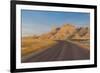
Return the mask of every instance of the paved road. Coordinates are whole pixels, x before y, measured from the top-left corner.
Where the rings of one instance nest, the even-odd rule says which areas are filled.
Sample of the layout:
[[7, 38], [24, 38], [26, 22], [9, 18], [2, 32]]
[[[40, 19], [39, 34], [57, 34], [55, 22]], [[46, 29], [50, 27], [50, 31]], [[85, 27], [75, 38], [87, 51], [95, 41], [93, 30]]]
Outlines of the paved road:
[[87, 49], [81, 47], [73, 43], [66, 41], [57, 41], [58, 43], [53, 46], [49, 48], [44, 50], [44, 51], [37, 53], [39, 54], [34, 55], [34, 54], [22, 60], [22, 62], [44, 62], [47, 61], [45, 62], [50, 61], [57, 61], [72, 60], [76, 60], [89, 59], [90, 57], [90, 51]]

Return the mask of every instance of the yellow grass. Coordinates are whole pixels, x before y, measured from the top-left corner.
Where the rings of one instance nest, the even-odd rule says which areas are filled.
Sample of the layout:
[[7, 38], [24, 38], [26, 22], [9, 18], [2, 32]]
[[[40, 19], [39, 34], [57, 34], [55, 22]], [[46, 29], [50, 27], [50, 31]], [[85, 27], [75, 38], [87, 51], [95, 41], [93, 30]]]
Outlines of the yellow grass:
[[68, 41], [77, 45], [85, 49], [90, 50], [90, 45], [85, 45], [79, 42], [78, 42], [67, 40]]
[[33, 53], [37, 51], [45, 49], [50, 47], [51, 46], [52, 46], [57, 43], [56, 41], [45, 39], [35, 39], [28, 37], [30, 38], [22, 38], [22, 47], [21, 52], [22, 56], [25, 56], [31, 53]]

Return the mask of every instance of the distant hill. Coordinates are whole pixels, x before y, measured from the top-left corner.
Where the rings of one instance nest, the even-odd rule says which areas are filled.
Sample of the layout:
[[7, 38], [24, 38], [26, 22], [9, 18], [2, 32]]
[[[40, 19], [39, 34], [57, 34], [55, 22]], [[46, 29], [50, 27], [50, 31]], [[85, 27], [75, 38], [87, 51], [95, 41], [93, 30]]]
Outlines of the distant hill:
[[76, 31], [71, 38], [72, 39], [90, 39], [90, 29], [87, 27], [80, 27], [79, 29], [78, 27]]
[[50, 31], [51, 32], [45, 33], [43, 34], [38, 37], [38, 39], [46, 39], [59, 40], [72, 39], [90, 39], [90, 28], [88, 27], [77, 27], [71, 24], [65, 24], [60, 27], [55, 28]]

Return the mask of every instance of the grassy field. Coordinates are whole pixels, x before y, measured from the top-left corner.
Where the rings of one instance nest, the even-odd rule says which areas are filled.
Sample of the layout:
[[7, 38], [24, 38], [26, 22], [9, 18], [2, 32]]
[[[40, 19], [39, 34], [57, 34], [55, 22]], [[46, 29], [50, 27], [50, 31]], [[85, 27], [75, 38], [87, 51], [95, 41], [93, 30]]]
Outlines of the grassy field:
[[58, 42], [52, 40], [46, 39], [34, 39], [31, 37], [24, 37], [22, 38], [22, 42], [21, 49], [22, 47], [21, 51], [21, 55], [24, 56], [26, 56], [27, 55], [35, 52], [41, 50], [48, 48], [52, 46]]

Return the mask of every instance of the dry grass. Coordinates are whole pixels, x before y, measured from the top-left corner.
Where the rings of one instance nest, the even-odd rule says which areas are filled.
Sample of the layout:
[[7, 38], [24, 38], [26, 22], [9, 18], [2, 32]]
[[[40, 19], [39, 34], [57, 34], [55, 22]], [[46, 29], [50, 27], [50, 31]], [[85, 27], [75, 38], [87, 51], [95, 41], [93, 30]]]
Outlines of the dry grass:
[[88, 43], [82, 43], [78, 41], [74, 41], [66, 40], [77, 45], [87, 50], [90, 50], [90, 44]]
[[33, 53], [37, 51], [45, 49], [50, 47], [57, 43], [56, 41], [45, 39], [34, 39], [30, 37], [26, 37], [28, 38], [22, 38], [22, 44], [21, 55], [24, 56], [29, 55], [27, 54]]

